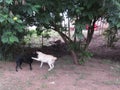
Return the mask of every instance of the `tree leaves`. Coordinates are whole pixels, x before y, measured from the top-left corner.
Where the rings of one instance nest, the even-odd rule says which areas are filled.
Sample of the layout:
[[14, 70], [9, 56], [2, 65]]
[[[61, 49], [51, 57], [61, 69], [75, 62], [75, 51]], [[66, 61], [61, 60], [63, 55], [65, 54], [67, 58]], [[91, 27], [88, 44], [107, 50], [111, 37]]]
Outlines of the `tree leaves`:
[[120, 28], [120, 21], [117, 25], [117, 28]]
[[7, 19], [8, 15], [0, 14], [0, 22], [2, 23]]
[[9, 31], [6, 32], [5, 31], [1, 37], [2, 42], [5, 43], [11, 44], [15, 42], [19, 42], [18, 38], [11, 32]]
[[0, 3], [4, 1], [2, 0], [0, 0]]
[[4, 0], [7, 4], [11, 4], [13, 1], [14, 0]]
[[[41, 25], [41, 27], [45, 27], [48, 29], [52, 27], [53, 29], [54, 25], [57, 25], [61, 31], [62, 29], [60, 28], [66, 28], [62, 26], [61, 23], [65, 21], [65, 19], [64, 15], [60, 15], [60, 13], [62, 14], [66, 13], [66, 17], [69, 18], [70, 18], [71, 21], [75, 21], [75, 23], [77, 18], [80, 24], [76, 25], [75, 26], [77, 33], [75, 32], [78, 37], [81, 38], [82, 36], [82, 32], [81, 34], [82, 29], [84, 29], [85, 24], [91, 24], [93, 19], [101, 17], [104, 17], [105, 14], [108, 14], [109, 16], [108, 20], [113, 23], [117, 25], [118, 28], [120, 26], [119, 22], [118, 15], [119, 14], [117, 10], [120, 10], [120, 3], [118, 1], [114, 0], [108, 1], [110, 0], [104, 0], [105, 2], [104, 4], [103, 1], [94, 0], [90, 1], [92, 0], [34, 0], [36, 1], [30, 0], [25, 0], [27, 1], [23, 4], [22, 5], [22, 0], [18, 0], [17, 6], [14, 0], [4, 0], [4, 8], [2, 5], [1, 7], [0, 20], [1, 25], [4, 27], [10, 28], [10, 31], [14, 31], [17, 33], [22, 33], [24, 30], [23, 26], [26, 25], [34, 24], [37, 25]], [[19, 15], [18, 19], [14, 20], [13, 19], [15, 15]], [[9, 11], [11, 11], [13, 15], [14, 16], [9, 16]], [[3, 0], [0, 0], [0, 3], [3, 2]], [[0, 31], [2, 31], [6, 30], [6, 28], [4, 29]], [[13, 40], [12, 38], [11, 42]], [[102, 10], [102, 14], [101, 12]], [[119, 17], [120, 19], [120, 16]], [[2, 33], [1, 34], [2, 36]]]

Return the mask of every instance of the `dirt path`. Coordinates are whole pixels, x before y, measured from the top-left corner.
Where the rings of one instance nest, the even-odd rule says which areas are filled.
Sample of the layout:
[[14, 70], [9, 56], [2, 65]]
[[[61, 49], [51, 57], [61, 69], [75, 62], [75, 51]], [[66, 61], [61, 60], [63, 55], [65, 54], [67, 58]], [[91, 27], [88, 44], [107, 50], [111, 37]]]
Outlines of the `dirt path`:
[[107, 61], [105, 60], [101, 61], [101, 59], [97, 59], [97, 60], [93, 58], [86, 62], [85, 65], [78, 66], [74, 65], [69, 61], [72, 58], [69, 56], [64, 56], [64, 57], [60, 59], [56, 62], [54, 70], [50, 72], [47, 71], [48, 67], [46, 64], [40, 70], [39, 65], [39, 63], [38, 62], [34, 62], [33, 65], [33, 70], [31, 71], [30, 72], [29, 67], [27, 64], [23, 64], [23, 70], [19, 70], [19, 72], [16, 72], [15, 69], [15, 63], [13, 62], [5, 62], [7, 63], [0, 62], [0, 90], [120, 90], [120, 64], [111, 62], [107, 60]]
[[[33, 70], [31, 72], [29, 69], [29, 65], [25, 64], [22, 65], [23, 69], [18, 71], [17, 73], [15, 70], [15, 62], [4, 62], [0, 61], [0, 90], [120, 90], [120, 62], [118, 62], [120, 57], [120, 45], [119, 41], [116, 45], [118, 46], [114, 49], [108, 49], [103, 45], [105, 44], [103, 38], [104, 37], [98, 37], [94, 39], [93, 39], [89, 49], [94, 55], [93, 58], [89, 59], [84, 65], [76, 66], [78, 65], [73, 65], [72, 59], [73, 58], [67, 55], [58, 59], [55, 64], [55, 68], [51, 71], [49, 72], [47, 71], [48, 67], [47, 63], [46, 65], [45, 63], [42, 68], [39, 68], [40, 62], [36, 62], [34, 61], [32, 65], [33, 66]], [[114, 59], [118, 61], [114, 63]]]

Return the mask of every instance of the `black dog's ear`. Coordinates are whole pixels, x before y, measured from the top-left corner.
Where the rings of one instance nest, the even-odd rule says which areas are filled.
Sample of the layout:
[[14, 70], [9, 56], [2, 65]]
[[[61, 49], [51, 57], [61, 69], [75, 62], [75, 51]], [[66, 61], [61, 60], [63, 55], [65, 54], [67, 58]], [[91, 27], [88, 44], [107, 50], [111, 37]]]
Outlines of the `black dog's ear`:
[[37, 57], [38, 55], [35, 50], [34, 52], [33, 50], [32, 55], [33, 57]]

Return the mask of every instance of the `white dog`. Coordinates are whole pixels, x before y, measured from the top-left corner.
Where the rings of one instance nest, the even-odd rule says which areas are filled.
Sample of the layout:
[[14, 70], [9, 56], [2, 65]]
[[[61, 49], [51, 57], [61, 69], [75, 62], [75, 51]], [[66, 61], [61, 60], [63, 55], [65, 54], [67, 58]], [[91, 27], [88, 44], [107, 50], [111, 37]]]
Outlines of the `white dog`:
[[48, 64], [50, 68], [47, 70], [49, 71], [53, 69], [54, 67], [54, 63], [56, 59], [57, 61], [57, 57], [51, 56], [53, 55], [48, 55], [38, 51], [36, 52], [38, 55], [38, 57], [37, 58], [33, 57], [31, 58], [38, 61], [41, 61], [40, 67], [42, 67], [43, 63], [47, 63]]

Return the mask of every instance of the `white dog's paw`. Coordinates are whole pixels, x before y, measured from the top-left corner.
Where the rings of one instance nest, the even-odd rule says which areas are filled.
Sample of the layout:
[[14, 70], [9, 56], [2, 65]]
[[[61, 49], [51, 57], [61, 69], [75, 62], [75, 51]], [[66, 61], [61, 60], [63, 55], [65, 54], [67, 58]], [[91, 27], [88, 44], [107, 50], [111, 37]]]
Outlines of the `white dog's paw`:
[[39, 67], [42, 68], [42, 66]]
[[51, 71], [52, 69], [53, 68], [49, 68], [48, 71]]

